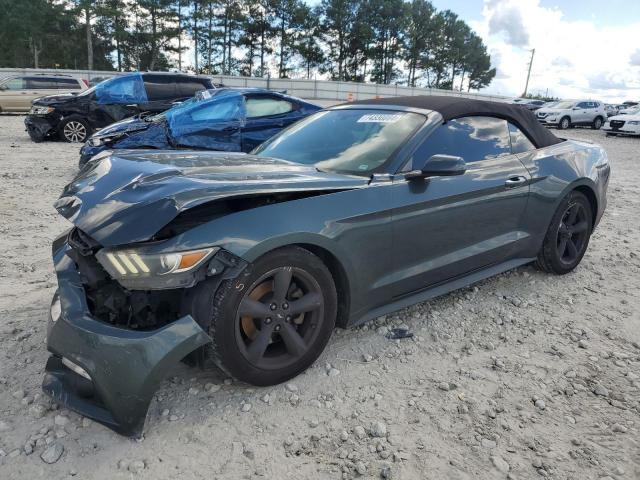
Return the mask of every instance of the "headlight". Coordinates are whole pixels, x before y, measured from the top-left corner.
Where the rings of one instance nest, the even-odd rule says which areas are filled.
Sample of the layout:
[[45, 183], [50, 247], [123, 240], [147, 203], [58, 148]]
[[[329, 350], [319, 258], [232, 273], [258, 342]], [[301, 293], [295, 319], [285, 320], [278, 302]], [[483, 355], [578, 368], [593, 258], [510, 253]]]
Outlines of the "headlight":
[[55, 109], [53, 107], [39, 106], [32, 106], [31, 111], [30, 109], [30, 114], [35, 115], [44, 115], [53, 112]]
[[185, 288], [195, 284], [194, 271], [220, 249], [216, 247], [181, 252], [159, 253], [151, 253], [147, 252], [148, 246], [137, 249], [111, 249], [105, 248], [97, 252], [96, 257], [111, 277], [127, 288], [134, 289], [154, 289]]
[[88, 141], [89, 145], [95, 147], [97, 147], [103, 144], [104, 142], [104, 138], [102, 137], [90, 137], [90, 138]]
[[630, 125], [640, 125], [640, 121], [628, 121], [627, 124]]

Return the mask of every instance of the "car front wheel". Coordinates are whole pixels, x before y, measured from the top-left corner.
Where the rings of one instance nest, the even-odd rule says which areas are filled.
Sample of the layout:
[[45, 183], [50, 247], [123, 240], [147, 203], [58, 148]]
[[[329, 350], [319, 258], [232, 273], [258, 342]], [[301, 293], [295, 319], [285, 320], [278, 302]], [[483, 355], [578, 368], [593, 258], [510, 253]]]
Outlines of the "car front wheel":
[[588, 246], [593, 226], [593, 221], [591, 204], [583, 193], [576, 191], [572, 191], [563, 199], [555, 213], [545, 237], [536, 263], [539, 268], [550, 273], [565, 274], [573, 270], [580, 262], [585, 253]]
[[68, 142], [75, 143], [84, 143], [91, 133], [91, 129], [87, 121], [80, 117], [69, 117], [64, 120], [59, 127], [59, 132], [62, 139]]
[[319, 356], [328, 342], [336, 322], [337, 300], [335, 285], [330, 272], [321, 260], [309, 251], [299, 247], [286, 247], [266, 254], [251, 265], [237, 279], [225, 281], [218, 289], [213, 298], [213, 305], [209, 332], [212, 339], [212, 356], [216, 364], [225, 372], [238, 379], [254, 385], [274, 385], [292, 378], [310, 366]]
[[563, 117], [560, 121], [558, 125], [558, 128], [562, 130], [568, 129], [571, 125], [571, 123], [569, 117]]

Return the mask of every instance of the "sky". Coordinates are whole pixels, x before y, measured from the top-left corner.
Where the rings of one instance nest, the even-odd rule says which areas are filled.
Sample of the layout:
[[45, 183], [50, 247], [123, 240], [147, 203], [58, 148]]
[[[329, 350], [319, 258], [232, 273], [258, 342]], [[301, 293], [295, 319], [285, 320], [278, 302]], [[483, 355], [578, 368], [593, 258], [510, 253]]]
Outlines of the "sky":
[[[640, 99], [640, 0], [430, 0], [438, 10], [450, 9], [467, 22], [475, 32], [482, 37], [497, 70], [496, 78], [483, 92], [518, 97], [524, 90], [531, 49], [535, 51], [528, 91], [569, 99], [593, 98], [613, 103]], [[320, 0], [305, 0], [310, 4], [317, 4]]]
[[475, 32], [482, 37], [491, 55], [493, 65], [498, 71], [491, 85], [483, 90], [489, 93], [516, 96], [524, 91], [531, 48], [535, 51], [528, 91], [564, 98], [592, 98], [612, 102], [640, 99], [640, 1], [635, 0], [431, 0], [437, 9], [451, 9], [467, 22]]

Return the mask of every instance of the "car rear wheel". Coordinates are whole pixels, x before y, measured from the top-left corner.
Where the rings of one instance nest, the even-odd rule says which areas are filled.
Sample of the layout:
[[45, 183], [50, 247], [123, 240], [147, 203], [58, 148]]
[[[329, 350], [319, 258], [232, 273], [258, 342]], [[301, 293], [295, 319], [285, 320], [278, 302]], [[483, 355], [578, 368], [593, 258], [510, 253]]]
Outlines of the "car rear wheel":
[[568, 129], [571, 125], [571, 123], [569, 117], [563, 117], [558, 124], [558, 128], [562, 130]]
[[274, 385], [292, 378], [310, 366], [320, 355], [327, 343], [335, 325], [337, 310], [337, 297], [334, 282], [330, 272], [320, 259], [308, 251], [298, 247], [287, 247], [267, 254], [256, 261], [238, 279], [226, 281], [219, 287], [213, 299], [213, 307], [209, 331], [213, 341], [211, 349], [214, 361], [225, 372], [238, 379], [254, 385]]
[[592, 127], [592, 129], [598, 130], [602, 127], [603, 121], [604, 120], [600, 117], [596, 117], [593, 122]]
[[591, 204], [584, 194], [577, 191], [573, 191], [563, 199], [555, 213], [547, 232], [536, 262], [539, 268], [550, 273], [565, 274], [571, 271], [580, 263], [587, 249], [593, 225]]
[[80, 117], [69, 117], [62, 122], [59, 128], [59, 132], [62, 139], [68, 142], [75, 143], [84, 143], [89, 136], [91, 131], [90, 127], [86, 120]]

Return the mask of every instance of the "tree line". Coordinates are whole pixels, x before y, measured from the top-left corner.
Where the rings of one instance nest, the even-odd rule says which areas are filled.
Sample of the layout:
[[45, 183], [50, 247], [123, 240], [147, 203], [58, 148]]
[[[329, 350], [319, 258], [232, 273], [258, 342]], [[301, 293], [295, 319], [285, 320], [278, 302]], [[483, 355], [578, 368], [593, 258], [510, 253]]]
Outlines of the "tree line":
[[188, 65], [198, 73], [313, 78], [319, 74], [334, 80], [400, 84], [448, 89], [478, 89], [489, 84], [495, 75], [486, 46], [464, 21], [450, 10], [439, 11], [427, 0], [325, 0], [313, 7], [302, 0], [20, 0], [0, 0], [0, 46], [0, 67], [47, 67], [128, 71], [133, 70], [164, 70], [172, 67], [186, 70]]

